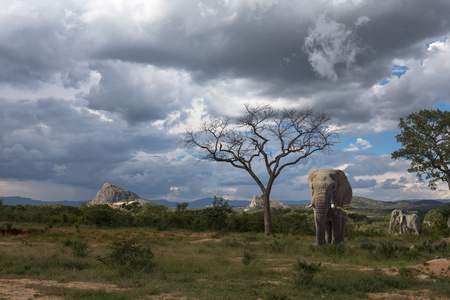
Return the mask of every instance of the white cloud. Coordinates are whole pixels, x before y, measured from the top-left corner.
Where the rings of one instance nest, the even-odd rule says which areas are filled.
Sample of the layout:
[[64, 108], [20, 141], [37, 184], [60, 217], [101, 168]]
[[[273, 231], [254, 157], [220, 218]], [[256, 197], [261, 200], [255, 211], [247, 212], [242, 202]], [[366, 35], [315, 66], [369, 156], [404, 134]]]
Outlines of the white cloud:
[[[208, 120], [209, 118], [203, 98], [196, 98], [192, 100], [191, 108], [187, 108], [182, 111], [175, 111], [169, 114], [167, 118], [163, 120], [159, 120], [151, 123], [161, 129], [167, 129], [169, 133], [174, 134], [179, 134], [183, 133], [188, 129], [194, 129], [199, 127], [201, 123]], [[181, 118], [183, 114], [184, 119]]]
[[355, 62], [357, 54], [364, 50], [356, 43], [357, 38], [350, 28], [346, 27], [344, 24], [338, 23], [332, 20], [324, 14], [318, 18], [314, 28], [310, 28], [307, 36], [304, 41], [304, 47], [305, 51], [308, 55], [309, 61], [315, 71], [319, 76], [334, 80], [338, 78], [335, 68], [336, 64], [343, 63], [349, 68]]
[[349, 144], [348, 148], [344, 149], [344, 151], [353, 152], [361, 150], [366, 150], [372, 147], [372, 146], [369, 141], [365, 140], [361, 138], [357, 138], [357, 140], [355, 144], [351, 143]]
[[358, 26], [360, 26], [365, 24], [369, 22], [370, 20], [370, 18], [366, 16], [361, 16], [355, 21], [355, 25]]

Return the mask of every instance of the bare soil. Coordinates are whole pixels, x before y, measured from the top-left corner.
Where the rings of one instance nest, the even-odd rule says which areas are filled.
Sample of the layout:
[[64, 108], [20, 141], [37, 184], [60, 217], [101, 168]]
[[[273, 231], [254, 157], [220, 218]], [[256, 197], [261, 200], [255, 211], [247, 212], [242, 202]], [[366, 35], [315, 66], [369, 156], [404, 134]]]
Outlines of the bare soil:
[[37, 289], [33, 288], [33, 286], [44, 286], [59, 287], [79, 289], [103, 289], [107, 291], [117, 291], [121, 289], [114, 285], [100, 283], [84, 282], [59, 282], [51, 280], [18, 279], [0, 279], [0, 299], [11, 299], [20, 300], [39, 299], [43, 300], [52, 299], [64, 299], [56, 296], [42, 296]]

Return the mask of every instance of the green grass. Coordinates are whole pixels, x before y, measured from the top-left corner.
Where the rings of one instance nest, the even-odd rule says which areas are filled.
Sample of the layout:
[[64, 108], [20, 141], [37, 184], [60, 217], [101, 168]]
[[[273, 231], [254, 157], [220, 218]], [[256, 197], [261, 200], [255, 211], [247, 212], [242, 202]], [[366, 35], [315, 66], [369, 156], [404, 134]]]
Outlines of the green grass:
[[[30, 278], [44, 280], [97, 282], [117, 285], [121, 290], [89, 289], [83, 290], [74, 288], [39, 285], [32, 286], [42, 295], [53, 295], [69, 299], [139, 299], [153, 295], [194, 299], [211, 299], [211, 294], [216, 299], [297, 299], [299, 294], [306, 298], [349, 299], [364, 299], [368, 294], [394, 291], [419, 293], [428, 288], [429, 297], [449, 297], [449, 280], [436, 278], [436, 282], [417, 280], [409, 275], [408, 266], [425, 262], [437, 255], [444, 257], [450, 256], [449, 246], [438, 243], [424, 236], [415, 235], [374, 237], [356, 236], [338, 245], [316, 247], [314, 236], [280, 235], [277, 239], [266, 238], [261, 234], [243, 234], [209, 235], [209, 239], [201, 241], [202, 237], [183, 235], [168, 232], [154, 236], [149, 229], [128, 229], [100, 230], [81, 228], [80, 232], [56, 229], [46, 232], [21, 236], [0, 236], [0, 278]], [[399, 276], [387, 276], [380, 269], [392, 267], [401, 268]], [[298, 272], [305, 272], [306, 276], [300, 276]], [[145, 263], [152, 267], [141, 267]], [[122, 255], [126, 257], [126, 261], [121, 260]], [[414, 252], [409, 248], [414, 244]]]

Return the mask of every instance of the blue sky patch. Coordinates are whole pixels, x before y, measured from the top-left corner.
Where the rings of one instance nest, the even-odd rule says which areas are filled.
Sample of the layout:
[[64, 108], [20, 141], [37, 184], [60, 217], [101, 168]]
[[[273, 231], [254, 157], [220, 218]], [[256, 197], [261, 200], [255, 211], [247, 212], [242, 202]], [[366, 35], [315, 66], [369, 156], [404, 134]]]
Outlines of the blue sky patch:
[[391, 67], [392, 75], [397, 77], [400, 78], [404, 75], [409, 68], [406, 66], [394, 65]]
[[335, 146], [336, 149], [356, 154], [357, 155], [363, 153], [373, 153], [379, 155], [389, 155], [400, 148], [401, 144], [397, 143], [395, 136], [401, 132], [396, 130], [394, 131], [387, 131], [375, 134], [367, 135], [363, 135], [358, 137], [346, 135], [340, 135], [341, 143]]

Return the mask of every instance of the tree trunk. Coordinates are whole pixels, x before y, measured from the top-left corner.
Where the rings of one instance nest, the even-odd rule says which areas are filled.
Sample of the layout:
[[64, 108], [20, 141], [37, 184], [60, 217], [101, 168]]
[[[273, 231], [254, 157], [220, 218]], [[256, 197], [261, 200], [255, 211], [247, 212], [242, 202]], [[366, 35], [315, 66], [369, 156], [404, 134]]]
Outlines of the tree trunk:
[[446, 178], [449, 190], [450, 190], [450, 173], [446, 173]]
[[264, 212], [264, 218], [265, 236], [268, 237], [272, 237], [274, 236], [272, 230], [271, 218], [270, 207], [270, 194], [266, 192], [264, 192], [262, 198], [263, 196]]

